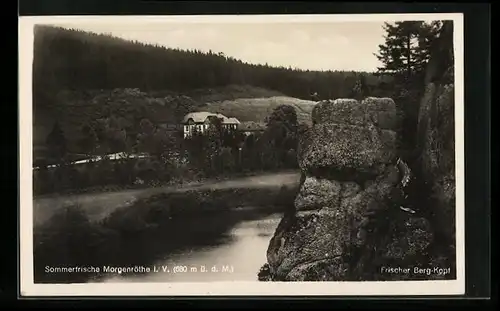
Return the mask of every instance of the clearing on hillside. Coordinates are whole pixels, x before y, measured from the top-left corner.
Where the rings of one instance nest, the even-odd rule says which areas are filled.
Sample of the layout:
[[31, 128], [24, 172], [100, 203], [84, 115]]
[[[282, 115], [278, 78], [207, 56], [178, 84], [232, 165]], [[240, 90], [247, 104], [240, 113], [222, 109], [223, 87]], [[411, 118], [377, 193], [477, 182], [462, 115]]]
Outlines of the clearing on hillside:
[[312, 110], [317, 102], [284, 96], [273, 96], [275, 97], [261, 98], [242, 98], [209, 103], [200, 109], [211, 112], [218, 112], [230, 117], [234, 117], [243, 122], [250, 121], [264, 123], [275, 107], [283, 104], [292, 106], [296, 109], [299, 122], [310, 123]]

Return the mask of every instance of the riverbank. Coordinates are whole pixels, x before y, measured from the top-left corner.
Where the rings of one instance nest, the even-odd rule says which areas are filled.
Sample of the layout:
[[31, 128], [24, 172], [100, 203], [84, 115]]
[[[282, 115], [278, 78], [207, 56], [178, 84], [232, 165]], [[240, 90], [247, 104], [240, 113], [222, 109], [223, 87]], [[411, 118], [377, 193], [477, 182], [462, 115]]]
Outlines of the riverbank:
[[71, 205], [79, 205], [84, 211], [86, 216], [92, 221], [96, 221], [101, 220], [110, 214], [111, 212], [120, 207], [131, 206], [140, 199], [145, 199], [155, 195], [167, 192], [174, 192], [194, 190], [225, 189], [235, 189], [278, 188], [284, 185], [293, 187], [299, 182], [300, 176], [298, 172], [294, 171], [288, 172], [270, 173], [231, 179], [198, 183], [162, 187], [158, 187], [95, 193], [54, 196], [42, 198], [35, 198], [33, 208], [33, 222], [35, 227], [39, 226], [50, 219], [57, 211]]
[[33, 194], [33, 199], [43, 199], [52, 198], [60, 196], [69, 196], [76, 195], [108, 193], [131, 190], [141, 190], [153, 188], [180, 187], [184, 187], [195, 186], [210, 183], [214, 183], [224, 181], [228, 181], [236, 179], [266, 175], [285, 174], [298, 172], [298, 170], [280, 170], [276, 171], [268, 170], [266, 171], [259, 171], [243, 172], [211, 177], [198, 177], [195, 179], [187, 179], [175, 178], [167, 182], [162, 182], [158, 181], [146, 183], [138, 183], [126, 185], [113, 185], [99, 186], [76, 189], [71, 189], [64, 191], [41, 194]]
[[215, 188], [188, 189], [184, 191], [161, 193], [139, 199], [133, 204], [115, 209], [102, 219], [91, 219], [83, 206], [70, 205], [57, 210], [48, 220], [34, 228], [34, 258], [36, 283], [60, 283], [83, 282], [96, 278], [102, 278], [101, 274], [94, 271], [80, 271], [76, 273], [50, 273], [50, 268], [62, 267], [146, 266], [176, 250], [206, 244], [219, 243], [229, 229], [243, 218], [249, 219], [263, 215], [282, 212], [292, 204], [298, 189], [298, 183], [293, 183], [294, 186], [276, 184], [275, 187]]

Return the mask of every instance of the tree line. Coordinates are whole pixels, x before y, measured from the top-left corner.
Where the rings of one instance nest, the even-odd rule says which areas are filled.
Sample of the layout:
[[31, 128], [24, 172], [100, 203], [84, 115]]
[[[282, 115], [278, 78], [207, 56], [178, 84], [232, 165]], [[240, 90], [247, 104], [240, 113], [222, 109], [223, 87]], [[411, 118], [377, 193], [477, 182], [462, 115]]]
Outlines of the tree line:
[[229, 85], [249, 85], [276, 90], [286, 95], [309, 100], [312, 94], [316, 94], [321, 98], [353, 97], [353, 88], [360, 79], [367, 85], [371, 85], [374, 96], [387, 94], [391, 78], [387, 75], [376, 75], [372, 73], [348, 71], [314, 71], [264, 65], [250, 64], [223, 54], [210, 51], [172, 49], [157, 45], [129, 41], [102, 34], [96, 34], [78, 30], [47, 26], [35, 27], [33, 75], [34, 79], [34, 104], [50, 104], [54, 99], [54, 94], [61, 90], [77, 90], [131, 88], [138, 88], [142, 91], [168, 90], [182, 93], [193, 89], [218, 87]]

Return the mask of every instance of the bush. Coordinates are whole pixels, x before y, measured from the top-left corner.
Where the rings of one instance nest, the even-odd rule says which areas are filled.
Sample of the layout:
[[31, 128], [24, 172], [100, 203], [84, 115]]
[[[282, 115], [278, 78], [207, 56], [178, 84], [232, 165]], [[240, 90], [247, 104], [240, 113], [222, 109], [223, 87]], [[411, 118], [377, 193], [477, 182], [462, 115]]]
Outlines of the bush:
[[40, 167], [40, 169], [36, 170], [34, 170], [33, 175], [33, 190], [35, 195], [39, 195], [53, 192], [54, 190], [54, 186], [51, 172], [45, 167]]
[[82, 282], [95, 275], [91, 272], [73, 273], [46, 273], [46, 267], [87, 267], [92, 266], [96, 267], [106, 263], [113, 261], [113, 256], [116, 252], [116, 242], [111, 232], [102, 227], [97, 224], [90, 222], [84, 211], [78, 206], [68, 206], [55, 214], [49, 221], [39, 228], [35, 228], [34, 235], [34, 262], [35, 282]]
[[270, 270], [269, 264], [265, 263], [260, 269], [258, 273], [258, 280], [261, 281], [272, 281], [272, 276]]
[[231, 148], [226, 147], [222, 149], [220, 157], [221, 157], [222, 165], [222, 172], [226, 174], [234, 172], [236, 169], [236, 163], [235, 158], [232, 152]]

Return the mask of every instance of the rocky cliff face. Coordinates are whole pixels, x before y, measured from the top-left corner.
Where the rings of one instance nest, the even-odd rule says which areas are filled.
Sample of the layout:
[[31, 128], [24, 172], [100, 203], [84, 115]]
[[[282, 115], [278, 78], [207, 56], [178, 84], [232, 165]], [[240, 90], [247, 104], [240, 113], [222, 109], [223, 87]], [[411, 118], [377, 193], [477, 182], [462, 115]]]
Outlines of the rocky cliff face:
[[432, 241], [433, 233], [427, 220], [404, 211], [400, 208], [404, 195], [401, 184], [402, 175], [397, 165], [396, 133], [392, 130], [397, 127], [397, 115], [395, 103], [390, 98], [367, 98], [363, 102], [347, 99], [319, 102], [312, 113], [313, 125], [302, 134], [299, 147], [299, 163], [304, 176], [300, 191], [295, 200], [296, 214], [284, 217], [271, 241], [267, 254], [270, 279], [288, 281], [326, 280], [380, 280], [410, 277], [399, 274], [383, 273], [381, 267], [419, 261]]
[[[410, 279], [432, 279], [449, 278], [452, 274], [443, 253], [435, 250], [441, 246], [437, 241], [452, 237], [451, 214], [454, 208], [453, 148], [449, 138], [452, 134], [453, 86], [448, 84], [437, 84], [429, 77], [428, 89], [421, 108], [419, 122], [419, 151], [421, 155], [418, 170], [422, 178], [429, 182], [429, 191], [435, 195], [437, 203], [431, 206], [420, 206], [417, 211], [405, 208], [405, 193], [404, 188], [408, 181], [406, 166], [399, 161], [396, 137], [399, 119], [394, 100], [387, 98], [368, 98], [361, 102], [351, 99], [318, 102], [312, 113], [312, 127], [301, 131], [298, 156], [302, 175], [300, 191], [295, 200], [295, 213], [287, 213], [278, 226], [267, 251], [267, 261], [258, 277], [262, 280], [287, 281], [405, 280]], [[427, 267], [444, 269], [445, 273], [418, 274], [413, 271], [390, 271], [390, 267], [401, 268]], [[444, 63], [431, 60], [430, 65]], [[429, 70], [440, 71], [434, 67]], [[422, 191], [421, 196], [428, 195]]]
[[445, 22], [438, 42], [434, 47], [432, 57], [429, 63], [426, 78], [426, 89], [425, 94], [421, 101], [419, 113], [417, 143], [418, 141], [417, 152], [420, 156], [417, 165], [418, 173], [425, 182], [423, 189], [429, 198], [427, 214], [436, 229], [436, 238], [443, 249], [448, 248], [451, 265], [454, 265], [455, 225], [455, 143], [454, 100], [455, 96], [454, 79], [453, 28], [452, 22]]

